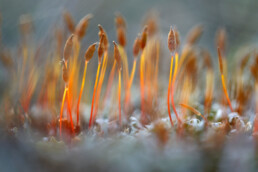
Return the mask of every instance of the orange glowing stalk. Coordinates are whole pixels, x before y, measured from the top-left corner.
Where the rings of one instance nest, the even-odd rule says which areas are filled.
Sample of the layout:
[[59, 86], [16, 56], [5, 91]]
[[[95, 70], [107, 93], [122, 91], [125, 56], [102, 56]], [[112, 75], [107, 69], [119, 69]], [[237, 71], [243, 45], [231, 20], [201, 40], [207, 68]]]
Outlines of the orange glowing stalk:
[[119, 121], [120, 127], [122, 125], [121, 114], [121, 69], [119, 69], [119, 75], [118, 90], [118, 94], [119, 108]]
[[224, 93], [226, 97], [228, 103], [231, 110], [232, 113], [233, 111], [233, 109], [229, 98], [227, 90], [225, 81], [223, 71], [223, 63], [220, 49], [218, 46], [218, 54], [219, 62], [221, 77], [222, 84]]
[[142, 51], [140, 63], [140, 84], [141, 100], [141, 120], [144, 124], [145, 122], [145, 118], [144, 101], [145, 97], [144, 84], [145, 66], [145, 63], [144, 65], [145, 59], [145, 53], [144, 49], [146, 45], [147, 39], [147, 26], [145, 26], [141, 36], [141, 49]]
[[85, 65], [83, 74], [83, 78], [80, 91], [77, 104], [77, 114], [76, 125], [79, 126], [79, 112], [80, 102], [82, 94], [84, 87], [85, 80], [87, 68], [88, 63], [89, 62], [85, 61]]
[[122, 125], [121, 112], [121, 72], [122, 68], [121, 61], [121, 57], [117, 44], [116, 45], [115, 41], [113, 41], [114, 47], [114, 58], [116, 61], [118, 65], [119, 76], [118, 85], [118, 99], [119, 103], [118, 101], [119, 109], [119, 122], [120, 126]]
[[77, 116], [76, 125], [79, 126], [79, 110], [80, 102], [82, 94], [84, 87], [85, 80], [87, 68], [87, 65], [90, 60], [93, 56], [95, 51], [96, 45], [96, 43], [95, 43], [90, 46], [89, 47], [86, 51], [85, 54], [85, 65], [83, 74], [83, 78], [82, 82], [79, 96], [77, 106]]
[[93, 120], [94, 121], [95, 121], [96, 115], [98, 111], [99, 98], [100, 96], [101, 90], [105, 75], [106, 68], [107, 62], [108, 52], [106, 51], [105, 50], [103, 62], [101, 70], [99, 82], [97, 87], [96, 98], [96, 104], [94, 109]]
[[171, 101], [172, 107], [177, 119], [179, 124], [181, 124], [181, 121], [176, 110], [174, 102], [174, 87], [177, 73], [178, 61], [178, 54], [176, 51], [175, 56], [175, 67], [174, 71], [173, 76], [171, 87], [172, 91], [171, 92]]
[[131, 85], [132, 85], [135, 73], [136, 66], [137, 60], [138, 59], [134, 59], [132, 71], [130, 77], [130, 79], [128, 84], [128, 88], [130, 91]]
[[96, 77], [95, 82], [93, 94], [91, 108], [91, 112], [89, 124], [89, 128], [91, 128], [92, 122], [93, 112], [94, 102], [96, 89], [99, 75], [100, 65], [101, 67], [101, 62], [99, 62], [98, 65]]
[[74, 35], [72, 33], [67, 40], [65, 46], [64, 45], [63, 60], [61, 62], [63, 66], [63, 79], [65, 83], [65, 88], [63, 96], [61, 108], [60, 113], [60, 137], [62, 134], [62, 117], [64, 105], [64, 103], [66, 95], [68, 96], [67, 99], [68, 109], [70, 116], [72, 132], [74, 133], [73, 123], [71, 111], [70, 102], [68, 94], [68, 88], [69, 76], [68, 67], [67, 62], [68, 64], [68, 59], [71, 57], [73, 49], [73, 39]]
[[145, 71], [144, 67], [145, 69], [144, 62], [145, 54], [142, 52], [140, 64], [140, 83], [141, 99], [141, 106], [142, 118], [143, 118], [145, 114], [144, 113], [144, 93], [145, 95], [144, 90], [144, 69]]
[[108, 53], [108, 45], [109, 47], [108, 39], [107, 35], [105, 31], [102, 27], [101, 25], [98, 25], [100, 30], [99, 32], [100, 44], [103, 45], [99, 47], [101, 47], [101, 49], [99, 48], [101, 55], [101, 57], [104, 50], [104, 56], [103, 63], [101, 69], [100, 77], [97, 88], [96, 97], [96, 104], [94, 108], [93, 119], [94, 122], [98, 111], [98, 109], [99, 99], [103, 82], [104, 80], [107, 63]]
[[181, 106], [188, 109], [198, 116], [200, 116], [205, 120], [206, 126], [208, 123], [207, 117], [206, 119], [199, 111], [192, 107], [188, 105], [181, 103], [180, 106]]
[[67, 99], [68, 111], [70, 116], [71, 126], [72, 131], [74, 134], [74, 130], [72, 117], [71, 108], [69, 94], [68, 84], [69, 80], [69, 75], [68, 70], [66, 66], [64, 61], [62, 61], [63, 65], [63, 79], [65, 82], [65, 89], [63, 95], [62, 103], [60, 113], [60, 137], [62, 134], [62, 117], [64, 105], [64, 102], [67, 95]]
[[63, 94], [62, 105], [61, 103], [60, 117], [59, 121], [60, 123], [59, 128], [60, 126], [60, 138], [62, 134], [62, 117], [64, 105], [66, 95], [67, 91], [67, 89], [66, 87]]
[[67, 92], [66, 90], [67, 97], [67, 101], [68, 109], [70, 120], [72, 132], [73, 134], [74, 132], [73, 119], [72, 118], [71, 103], [70, 104], [71, 101], [69, 95], [69, 90], [67, 85]]
[[117, 39], [119, 45], [118, 47], [122, 58], [122, 62], [124, 67], [123, 73], [123, 77], [125, 86], [126, 93], [127, 91], [127, 87], [129, 76], [128, 64], [127, 55], [125, 50], [126, 42], [127, 44], [126, 33], [126, 22], [124, 18], [120, 13], [116, 13], [115, 22], [116, 27]]
[[[180, 43], [179, 36], [179, 34], [175, 27], [174, 29], [174, 31], [171, 27], [170, 30], [173, 30], [173, 36], [169, 39], [171, 39], [170, 43], [171, 45], [169, 46], [171, 46], [170, 50], [172, 52], [171, 50], [174, 50], [175, 52], [175, 67], [172, 80], [171, 89], [171, 101], [172, 107], [178, 121], [178, 124], [181, 124], [181, 121], [176, 110], [174, 102], [174, 87], [177, 74], [178, 62], [178, 55], [177, 51]], [[172, 32], [171, 34], [172, 35]]]
[[98, 83], [99, 78], [99, 74], [101, 63], [102, 56], [104, 51], [104, 41], [105, 37], [104, 39], [105, 36], [102, 34], [99, 45], [98, 50], [98, 65], [96, 77], [94, 88], [92, 101], [91, 108], [91, 112], [89, 124], [89, 127], [90, 129], [93, 121], [93, 119], [94, 103], [94, 102], [96, 95], [96, 90]]
[[[168, 88], [167, 99], [168, 113], [170, 120], [172, 126], [174, 126], [171, 115], [170, 106], [170, 98], [169, 100], [171, 86], [171, 82], [173, 67], [173, 61], [174, 57], [175, 56], [171, 55], [171, 61], [170, 70], [169, 81]], [[170, 29], [170, 30], [168, 34], [168, 48], [171, 53], [173, 53], [174, 52], [176, 48], [175, 35], [174, 31], [171, 26]], [[175, 77], [175, 73], [174, 71], [174, 75]], [[174, 81], [174, 78], [173, 79]], [[172, 97], [172, 94], [171, 95]]]
[[173, 64], [173, 59], [174, 59], [172, 54], [171, 61], [170, 69], [169, 82], [168, 86], [167, 101], [168, 113], [170, 120], [172, 126], [174, 126], [171, 115], [170, 106], [170, 98], [169, 100], [170, 96], [171, 80], [172, 76]]

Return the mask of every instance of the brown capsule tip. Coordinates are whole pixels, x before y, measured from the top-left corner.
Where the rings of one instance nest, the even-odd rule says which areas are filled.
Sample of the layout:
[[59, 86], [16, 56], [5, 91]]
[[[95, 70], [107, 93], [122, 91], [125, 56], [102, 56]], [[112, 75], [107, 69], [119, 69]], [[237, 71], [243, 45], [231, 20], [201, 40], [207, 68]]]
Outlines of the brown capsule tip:
[[85, 53], [85, 60], [88, 62], [91, 60], [94, 54], [96, 47], [97, 43], [93, 43], [93, 44], [89, 46]]
[[104, 44], [104, 41], [105, 35], [103, 32], [100, 37], [99, 45], [100, 43], [103, 47]]
[[5, 66], [8, 68], [11, 68], [13, 66], [14, 62], [11, 56], [10, 52], [6, 51], [2, 51], [4, 52], [0, 52], [0, 60], [3, 64]]
[[124, 18], [121, 14], [117, 12], [115, 15], [116, 17], [115, 16], [115, 21], [116, 27], [121, 27], [126, 28], [126, 22]]
[[219, 46], [217, 49], [218, 53], [219, 65], [221, 74], [223, 74], [223, 63], [221, 53]]
[[198, 26], [194, 26], [189, 32], [187, 38], [187, 43], [190, 45], [192, 45], [196, 43], [200, 38], [203, 32], [203, 25], [196, 25]]
[[28, 14], [23, 14], [25, 15], [21, 15], [19, 19], [20, 28], [22, 33], [22, 34], [26, 34], [30, 33], [33, 29], [33, 23], [32, 23], [33, 21], [32, 16]]
[[102, 34], [100, 40], [98, 48], [98, 55], [99, 63], [101, 63], [102, 56], [104, 52], [104, 40], [105, 36], [106, 35]]
[[68, 68], [66, 66], [64, 61], [61, 61], [61, 62], [63, 66], [62, 71], [63, 69], [63, 76], [62, 76], [65, 83], [66, 81], [66, 84], [69, 80], [69, 75]]
[[121, 56], [118, 48], [116, 43], [114, 42], [116, 41], [113, 41], [114, 47], [114, 57], [118, 65], [118, 69], [121, 70], [122, 69], [121, 60]]
[[212, 69], [212, 62], [210, 53], [206, 50], [202, 50], [202, 55], [204, 58], [204, 63], [208, 69]]
[[223, 28], [219, 28], [221, 29], [218, 29], [216, 36], [216, 46], [219, 47], [220, 47], [221, 52], [224, 53], [225, 53], [226, 43], [226, 38], [227, 40], [226, 35], [226, 30]]
[[118, 27], [117, 30], [117, 38], [120, 45], [124, 47], [126, 46], [126, 41], [127, 43], [126, 38], [126, 33], [124, 28], [122, 27]]
[[91, 19], [95, 16], [94, 15], [90, 13], [85, 16], [89, 19]]
[[148, 31], [148, 27], [149, 26], [145, 25], [143, 31], [143, 32], [147, 32]]
[[168, 34], [168, 48], [170, 52], [174, 52], [176, 48], [175, 35], [174, 31], [171, 25], [170, 30]]
[[68, 29], [71, 33], [73, 33], [75, 29], [74, 20], [72, 18], [71, 14], [69, 12], [65, 11], [64, 11], [63, 15], [65, 23]]
[[179, 47], [181, 42], [180, 43], [180, 38], [178, 30], [175, 28], [174, 29], [175, 38], [176, 46], [176, 51]]
[[248, 54], [247, 54], [241, 59], [240, 64], [240, 69], [243, 70], [247, 64], [251, 55], [250, 54], [249, 52]]
[[104, 30], [102, 26], [103, 25], [98, 24], [99, 29], [102, 33]]
[[140, 49], [140, 40], [139, 36], [137, 37], [136, 38], [133, 45], [133, 54], [135, 58], [138, 56]]
[[68, 61], [68, 59], [72, 56], [73, 42], [74, 35], [72, 33], [67, 40], [65, 44], [64, 49], [63, 55], [64, 61]]
[[89, 21], [93, 16], [92, 14], [89, 14], [87, 15], [81, 19], [77, 26], [76, 27], [75, 32], [78, 37], [79, 40], [81, 40], [85, 35], [87, 27], [88, 27]]
[[147, 40], [147, 34], [148, 28], [146, 24], [145, 26], [142, 33], [141, 38], [141, 49], [143, 50], [145, 48]]
[[98, 23], [99, 30], [100, 30], [98, 34], [99, 35], [99, 39], [101, 39], [101, 36], [104, 35], [103, 41], [104, 43], [104, 49], [107, 50], [108, 50], [109, 45], [108, 38], [108, 37], [105, 31], [101, 25], [99, 24]]
[[152, 11], [148, 12], [146, 17], [144, 21], [144, 22], [148, 27], [148, 36], [150, 36], [150, 37], [154, 35], [158, 32], [159, 28], [158, 25], [159, 13], [155, 10], [150, 10]]

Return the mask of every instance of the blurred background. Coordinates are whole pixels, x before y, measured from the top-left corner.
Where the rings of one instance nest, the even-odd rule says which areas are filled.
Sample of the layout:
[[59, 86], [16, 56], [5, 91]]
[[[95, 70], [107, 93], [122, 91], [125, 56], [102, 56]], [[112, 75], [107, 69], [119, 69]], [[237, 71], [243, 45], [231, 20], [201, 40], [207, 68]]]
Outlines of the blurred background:
[[151, 10], [155, 11], [159, 18], [160, 29], [162, 36], [166, 38], [170, 25], [176, 26], [181, 34], [181, 38], [185, 37], [190, 28], [197, 24], [203, 24], [205, 31], [200, 43], [210, 49], [214, 47], [214, 35], [218, 27], [225, 27], [228, 33], [229, 42], [231, 47], [254, 43], [257, 45], [258, 35], [258, 0], [167, 0], [80, 0], [21, 0], [0, 0], [0, 11], [2, 15], [2, 40], [4, 44], [12, 47], [16, 45], [19, 38], [19, 32], [18, 27], [19, 17], [23, 14], [29, 14], [32, 16], [35, 28], [35, 34], [38, 39], [50, 34], [55, 26], [63, 23], [62, 13], [64, 9], [70, 12], [77, 23], [87, 13], [92, 13], [94, 17], [91, 22], [85, 40], [89, 45], [92, 40], [97, 40], [97, 24], [103, 25], [107, 32], [110, 40], [115, 40], [114, 12], [120, 12], [126, 18], [128, 31], [128, 49], [130, 49], [136, 36], [142, 29], [142, 22], [147, 13]]

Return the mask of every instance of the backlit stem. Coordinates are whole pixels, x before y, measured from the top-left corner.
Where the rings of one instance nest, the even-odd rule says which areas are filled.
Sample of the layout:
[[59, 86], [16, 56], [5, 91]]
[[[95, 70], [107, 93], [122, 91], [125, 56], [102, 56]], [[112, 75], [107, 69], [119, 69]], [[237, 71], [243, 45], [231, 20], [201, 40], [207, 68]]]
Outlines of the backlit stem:
[[140, 92], [141, 96], [141, 119], [144, 120], [145, 120], [144, 105], [144, 99], [145, 95], [144, 90], [144, 75], [145, 67], [144, 63], [145, 59], [145, 55], [143, 51], [142, 53], [140, 63], [140, 90], [141, 94]]
[[69, 90], [67, 87], [67, 101], [68, 109], [70, 120], [71, 125], [72, 133], [74, 133], [74, 128], [73, 124], [72, 113], [70, 100], [70, 96], [69, 93], [70, 95]]
[[119, 103], [118, 101], [119, 107], [119, 121], [120, 127], [122, 125], [121, 114], [121, 71], [119, 68], [119, 74], [118, 89], [118, 99]]
[[79, 110], [80, 102], [82, 94], [84, 87], [86, 74], [88, 61], [87, 63], [87, 61], [85, 61], [85, 65], [83, 74], [83, 78], [82, 82], [79, 96], [77, 106], [77, 117], [76, 124], [78, 127], [79, 123]]
[[66, 95], [68, 88], [65, 87], [64, 94], [63, 92], [63, 97], [61, 106], [60, 115], [60, 120], [59, 118], [60, 126], [59, 124], [60, 130], [60, 138], [62, 135], [62, 119], [64, 104]]
[[186, 104], [181, 103], [180, 105], [183, 107], [188, 109], [198, 116], [200, 116], [204, 119], [206, 124], [208, 124], [208, 122], [207, 118], [204, 117], [199, 111], [192, 107]]
[[172, 89], [171, 94], [171, 101], [172, 107], [177, 119], [179, 124], [181, 124], [181, 121], [176, 110], [174, 102], [174, 87], [177, 74], [178, 62], [178, 54], [176, 51], [175, 56], [175, 67], [173, 75], [172, 83], [171, 88]]
[[89, 128], [91, 128], [93, 115], [93, 112], [94, 108], [93, 110], [94, 105], [94, 101], [95, 97], [96, 89], [98, 81], [100, 67], [101, 65], [101, 63], [98, 63], [98, 67], [96, 77], [94, 88], [92, 101], [91, 108], [91, 112], [89, 124]]
[[228, 93], [226, 87], [224, 76], [225, 75], [221, 74], [221, 77], [223, 89], [225, 95], [228, 103], [231, 110], [232, 113], [233, 111], [233, 110], [230, 99], [229, 98]]
[[170, 106], [170, 98], [169, 100], [170, 96], [171, 84], [172, 73], [173, 67], [173, 60], [174, 58], [172, 54], [171, 61], [170, 70], [169, 79], [168, 90], [167, 97], [167, 101], [168, 113], [170, 120], [172, 126], [174, 126], [171, 115]]
[[129, 81], [126, 90], [127, 88], [126, 92], [125, 103], [127, 105], [130, 99], [130, 91], [133, 81], [135, 73], [137, 61], [138, 60], [134, 59], [133, 67], [131, 73]]
[[105, 52], [102, 66], [101, 71], [99, 82], [97, 87], [96, 100], [96, 104], [94, 110], [93, 116], [93, 120], [94, 122], [98, 111], [99, 98], [100, 96], [101, 90], [105, 75], [106, 68], [107, 62], [107, 57], [108, 53], [106, 50]]

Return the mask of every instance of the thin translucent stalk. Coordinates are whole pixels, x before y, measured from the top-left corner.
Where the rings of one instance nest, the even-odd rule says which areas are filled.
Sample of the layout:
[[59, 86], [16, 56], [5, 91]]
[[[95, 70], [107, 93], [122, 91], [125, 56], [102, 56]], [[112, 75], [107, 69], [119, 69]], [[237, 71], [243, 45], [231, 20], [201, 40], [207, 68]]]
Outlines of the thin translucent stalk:
[[119, 68], [119, 74], [118, 89], [118, 99], [119, 103], [118, 101], [119, 107], [119, 122], [120, 126], [122, 126], [121, 111], [121, 71]]
[[69, 90], [67, 87], [67, 99], [68, 109], [70, 120], [72, 132], [73, 134], [74, 132], [73, 120], [72, 117], [71, 105], [70, 101], [71, 103], [70, 99]]
[[172, 91], [171, 92], [171, 101], [172, 107], [177, 119], [179, 124], [181, 123], [181, 121], [176, 110], [174, 102], [174, 87], [177, 74], [178, 62], [178, 54], [176, 51], [175, 56], [175, 67], [173, 75], [172, 83], [171, 87]]
[[91, 112], [89, 124], [89, 128], [91, 128], [93, 115], [93, 109], [94, 111], [93, 106], [94, 108], [94, 102], [96, 90], [97, 85], [99, 76], [99, 72], [101, 64], [102, 63], [98, 63], [98, 67], [96, 77], [94, 88], [92, 101], [91, 108]]
[[225, 95], [228, 103], [231, 110], [232, 113], [233, 111], [233, 110], [230, 99], [229, 98], [226, 86], [224, 76], [225, 75], [221, 74], [221, 77], [223, 89]]
[[134, 59], [133, 67], [131, 73], [127, 88], [125, 102], [126, 106], [128, 104], [130, 97], [130, 91], [133, 81], [135, 73], [137, 61], [138, 60]]
[[144, 108], [144, 94], [145, 96], [144, 89], [144, 75], [145, 65], [144, 67], [145, 55], [143, 51], [142, 53], [140, 63], [140, 86], [141, 102], [141, 118], [143, 121], [145, 117]]
[[129, 75], [128, 64], [127, 55], [125, 50], [124, 47], [120, 46], [119, 45], [119, 50], [120, 50], [123, 63], [123, 66], [125, 70], [123, 70], [124, 83], [125, 85], [128, 81]]
[[135, 72], [137, 61], [135, 58], [134, 61], [132, 71], [131, 73], [129, 82], [128, 87], [130, 89], [134, 78]]
[[60, 138], [62, 135], [62, 118], [64, 105], [66, 94], [68, 89], [67, 88], [66, 86], [63, 94], [63, 97], [61, 106], [60, 115], [60, 120], [59, 118], [60, 126], [59, 124], [60, 130]]
[[157, 100], [158, 90], [158, 80], [159, 66], [159, 62], [160, 48], [160, 44], [161, 43], [157, 42], [156, 49], [156, 56], [155, 71], [155, 79], [154, 81], [155, 91], [154, 93]]
[[108, 55], [107, 51], [105, 51], [103, 62], [101, 70], [99, 82], [97, 88], [96, 98], [96, 102], [95, 107], [93, 113], [93, 120], [94, 122], [98, 111], [99, 98], [101, 93], [101, 90], [103, 83], [105, 75], [106, 67], [107, 63], [107, 59]]
[[77, 106], [77, 117], [76, 124], [78, 127], [79, 123], [79, 110], [80, 102], [84, 87], [86, 75], [87, 67], [88, 63], [89, 62], [85, 61], [85, 65], [83, 74], [83, 78], [82, 82], [79, 96]]
[[222, 57], [221, 52], [219, 47], [218, 47], [217, 51], [218, 50], [219, 66], [220, 71], [221, 75], [221, 79], [224, 93], [226, 97], [226, 98], [231, 110], [232, 113], [233, 111], [233, 110], [228, 94], [225, 82], [224, 73], [224, 67], [226, 67], [226, 65], [222, 65], [226, 63], [226, 62]]
[[170, 106], [170, 92], [171, 88], [170, 90], [171, 86], [171, 80], [172, 76], [173, 64], [173, 59], [174, 59], [172, 55], [171, 60], [170, 70], [169, 79], [168, 90], [167, 97], [167, 101], [168, 113], [170, 120], [172, 126], [174, 126], [171, 115]]
[[206, 118], [196, 109], [186, 104], [181, 103], [180, 105], [183, 107], [188, 109], [198, 116], [200, 116], [204, 119], [206, 124], [208, 124], [208, 122], [207, 118]]

